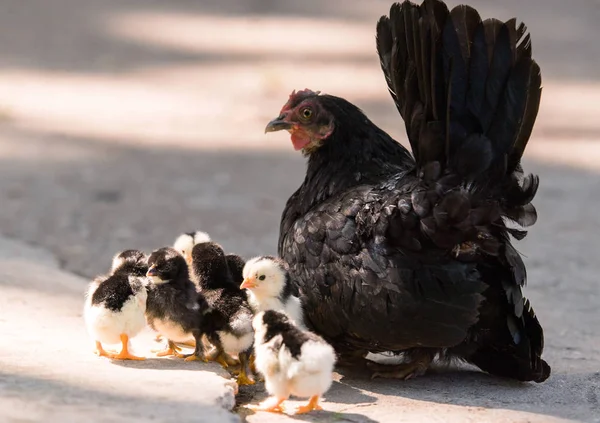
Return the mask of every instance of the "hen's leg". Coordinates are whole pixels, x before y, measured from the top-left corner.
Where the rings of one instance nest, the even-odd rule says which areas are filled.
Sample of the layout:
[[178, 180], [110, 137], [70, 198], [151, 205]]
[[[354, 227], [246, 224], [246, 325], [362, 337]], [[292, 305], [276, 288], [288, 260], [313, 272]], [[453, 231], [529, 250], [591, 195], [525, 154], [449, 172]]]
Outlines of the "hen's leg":
[[373, 379], [378, 377], [383, 378], [402, 379], [407, 380], [424, 374], [431, 364], [436, 355], [436, 350], [424, 349], [415, 349], [406, 353], [407, 359], [409, 361], [399, 364], [384, 364], [376, 363], [371, 361], [367, 365], [373, 372], [371, 378]]
[[368, 355], [368, 351], [360, 350], [355, 350], [357, 351], [342, 352], [338, 354], [337, 365], [341, 367], [350, 367], [363, 366], [369, 361], [364, 358]]

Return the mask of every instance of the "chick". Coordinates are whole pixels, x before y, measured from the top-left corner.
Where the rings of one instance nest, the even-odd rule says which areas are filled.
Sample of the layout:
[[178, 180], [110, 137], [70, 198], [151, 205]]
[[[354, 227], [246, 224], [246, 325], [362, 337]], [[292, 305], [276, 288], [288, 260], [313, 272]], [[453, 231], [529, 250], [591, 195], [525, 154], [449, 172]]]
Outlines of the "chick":
[[199, 243], [210, 242], [211, 240], [210, 236], [206, 233], [201, 231], [197, 231], [191, 232], [184, 233], [177, 237], [173, 245], [173, 248], [182, 254], [185, 258], [188, 265], [191, 264], [191, 254], [193, 246]]
[[255, 383], [248, 375], [248, 364], [254, 338], [252, 326], [253, 313], [245, 295], [233, 281], [225, 255], [222, 249], [218, 244], [211, 242], [196, 244], [192, 251], [192, 270], [194, 277], [212, 310], [209, 316], [210, 323], [207, 327], [206, 336], [216, 349], [216, 359], [223, 367], [227, 367], [226, 354], [234, 354], [238, 355], [241, 367], [237, 381], [239, 385]]
[[[204, 330], [203, 326], [206, 322], [205, 316], [209, 312], [209, 308], [203, 295], [197, 291], [195, 286], [189, 277], [188, 267], [182, 255], [172, 248], [166, 247], [154, 251], [148, 259], [148, 267], [147, 276], [150, 282], [148, 292], [146, 315], [149, 325], [168, 340], [168, 348], [158, 353], [157, 356], [169, 356], [183, 357], [188, 361], [199, 360], [206, 361], [201, 340]], [[195, 342], [195, 349], [193, 354], [183, 355], [179, 353], [180, 349], [174, 342], [184, 343], [192, 338]]]
[[303, 312], [300, 300], [291, 281], [287, 266], [283, 260], [270, 256], [261, 256], [249, 260], [244, 267], [243, 274], [244, 279], [239, 289], [248, 289], [248, 300], [255, 313], [261, 311], [272, 310], [285, 312], [297, 326], [305, 328], [303, 320]]
[[[193, 232], [182, 233], [174, 242], [173, 248], [181, 253], [186, 259], [188, 265], [191, 265], [191, 253], [193, 246], [202, 243], [211, 242], [210, 236], [206, 232], [198, 231]], [[227, 254], [225, 257], [233, 280], [236, 285], [240, 284], [243, 278], [242, 274], [245, 263], [244, 259], [238, 255], [234, 254]]]
[[[144, 360], [144, 358], [132, 355], [129, 351], [129, 339], [134, 337], [146, 326], [145, 313], [146, 309], [147, 293], [143, 277], [147, 271], [146, 258], [143, 252], [136, 250], [126, 250], [114, 256], [110, 275], [96, 278], [89, 286], [84, 307], [84, 319], [89, 333], [96, 343], [96, 355], [117, 359]], [[103, 349], [102, 343], [115, 344], [122, 343], [121, 351], [117, 353], [109, 352]]]
[[[181, 253], [186, 259], [188, 266], [191, 266], [191, 252], [194, 245], [211, 241], [211, 237], [208, 233], [200, 231], [182, 233], [174, 242], [173, 248]], [[243, 279], [242, 272], [245, 262], [240, 256], [233, 254], [227, 254], [226, 258], [231, 275], [236, 286], [240, 284]], [[227, 354], [223, 353], [219, 354], [212, 354], [211, 359], [218, 359], [218, 361], [227, 365], [234, 365], [239, 362]], [[192, 275], [192, 280], [200, 290], [198, 282], [189, 268]], [[193, 346], [195, 341], [190, 341], [183, 344]], [[160, 335], [155, 339], [160, 341]], [[208, 344], [204, 345], [209, 348], [212, 347]]]
[[333, 369], [336, 361], [334, 349], [319, 336], [311, 332], [301, 329], [290, 320], [286, 314], [272, 310], [259, 312], [254, 318], [256, 367], [264, 376], [266, 389], [272, 396], [257, 406], [250, 407], [257, 410], [276, 412], [283, 412], [282, 403], [291, 395], [302, 397], [310, 397], [308, 404], [297, 408], [295, 414], [305, 413], [314, 410], [320, 410], [319, 399], [331, 386]]
[[246, 263], [244, 259], [240, 256], [235, 254], [228, 254], [225, 256], [232, 279], [232, 280], [237, 287], [243, 280], [243, 270]]

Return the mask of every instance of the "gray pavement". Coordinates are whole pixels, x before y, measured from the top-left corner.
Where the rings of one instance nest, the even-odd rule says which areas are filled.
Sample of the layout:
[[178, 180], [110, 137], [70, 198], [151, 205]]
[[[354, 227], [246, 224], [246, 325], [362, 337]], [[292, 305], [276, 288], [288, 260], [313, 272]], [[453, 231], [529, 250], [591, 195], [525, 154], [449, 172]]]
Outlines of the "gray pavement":
[[82, 294], [85, 288], [85, 280], [60, 270], [54, 258], [42, 250], [29, 247], [17, 241], [0, 238], [0, 334], [0, 421], [7, 422], [27, 421], [100, 422], [131, 421], [138, 422], [156, 421], [163, 422], [236, 422], [240, 419], [229, 412], [235, 405], [234, 392], [237, 386], [218, 365], [191, 363], [163, 358], [152, 358], [149, 349], [157, 347], [150, 332], [146, 332], [132, 340], [132, 345], [137, 354], [151, 357], [141, 362], [117, 362], [99, 358], [92, 354], [94, 344], [87, 339], [82, 317]]
[[[280, 213], [286, 200], [303, 179], [304, 163], [284, 135], [263, 135], [264, 124], [276, 114], [292, 89], [308, 87], [346, 97], [360, 106], [378, 124], [404, 142], [403, 125], [388, 96], [374, 51], [374, 22], [389, 6], [390, 1], [239, 1], [57, 0], [0, 0], [0, 234], [37, 246], [35, 250], [12, 241], [0, 241], [0, 326], [4, 335], [0, 340], [0, 404], [13, 407], [4, 419], [40, 421], [57, 416], [71, 422], [84, 415], [92, 421], [114, 421], [121, 417], [167, 421], [200, 418], [205, 409], [217, 413], [231, 406], [217, 390], [229, 389], [218, 368], [151, 360], [152, 368], [137, 369], [137, 364], [119, 366], [91, 355], [80, 316], [86, 279], [105, 271], [115, 251], [133, 247], [149, 251], [172, 242], [178, 232], [205, 229], [227, 249], [248, 256], [275, 252]], [[540, 219], [518, 248], [527, 256], [530, 298], [546, 332], [546, 355], [554, 374], [544, 385], [515, 384], [471, 371], [441, 371], [410, 382], [370, 381], [356, 374], [338, 375], [322, 411], [308, 421], [547, 421], [556, 417], [588, 422], [600, 421], [600, 291], [598, 280], [600, 169], [600, 85], [599, 2], [592, 0], [568, 2], [557, 0], [502, 1], [472, 0], [483, 16], [518, 17], [528, 24], [544, 80], [543, 103], [525, 163], [525, 170], [540, 173], [541, 186], [536, 203]], [[238, 406], [264, 398], [261, 386], [240, 390]], [[240, 406], [236, 410], [250, 421], [282, 421], [286, 418], [248, 413]], [[214, 394], [198, 395], [193, 388], [208, 383], [216, 387]]]

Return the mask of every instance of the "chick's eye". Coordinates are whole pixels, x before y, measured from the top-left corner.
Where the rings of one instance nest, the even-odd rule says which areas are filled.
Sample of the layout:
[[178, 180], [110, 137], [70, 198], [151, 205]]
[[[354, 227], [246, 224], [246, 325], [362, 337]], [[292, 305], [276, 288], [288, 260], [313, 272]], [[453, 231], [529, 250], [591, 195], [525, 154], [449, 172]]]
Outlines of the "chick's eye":
[[265, 280], [265, 275], [260, 275], [258, 279], [262, 281]]
[[301, 114], [304, 119], [309, 119], [312, 115], [313, 114], [312, 109], [311, 109], [307, 107], [301, 110]]

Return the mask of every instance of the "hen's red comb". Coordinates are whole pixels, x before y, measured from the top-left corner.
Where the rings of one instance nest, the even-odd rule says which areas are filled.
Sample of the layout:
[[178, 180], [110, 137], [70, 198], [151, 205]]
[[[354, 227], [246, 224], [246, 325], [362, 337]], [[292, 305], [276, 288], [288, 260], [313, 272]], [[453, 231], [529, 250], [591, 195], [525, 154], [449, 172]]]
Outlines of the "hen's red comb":
[[294, 90], [290, 95], [288, 100], [281, 110], [283, 112], [292, 108], [296, 105], [300, 103], [303, 99], [314, 96], [318, 96], [320, 93], [320, 91], [313, 91], [307, 88], [299, 91]]

